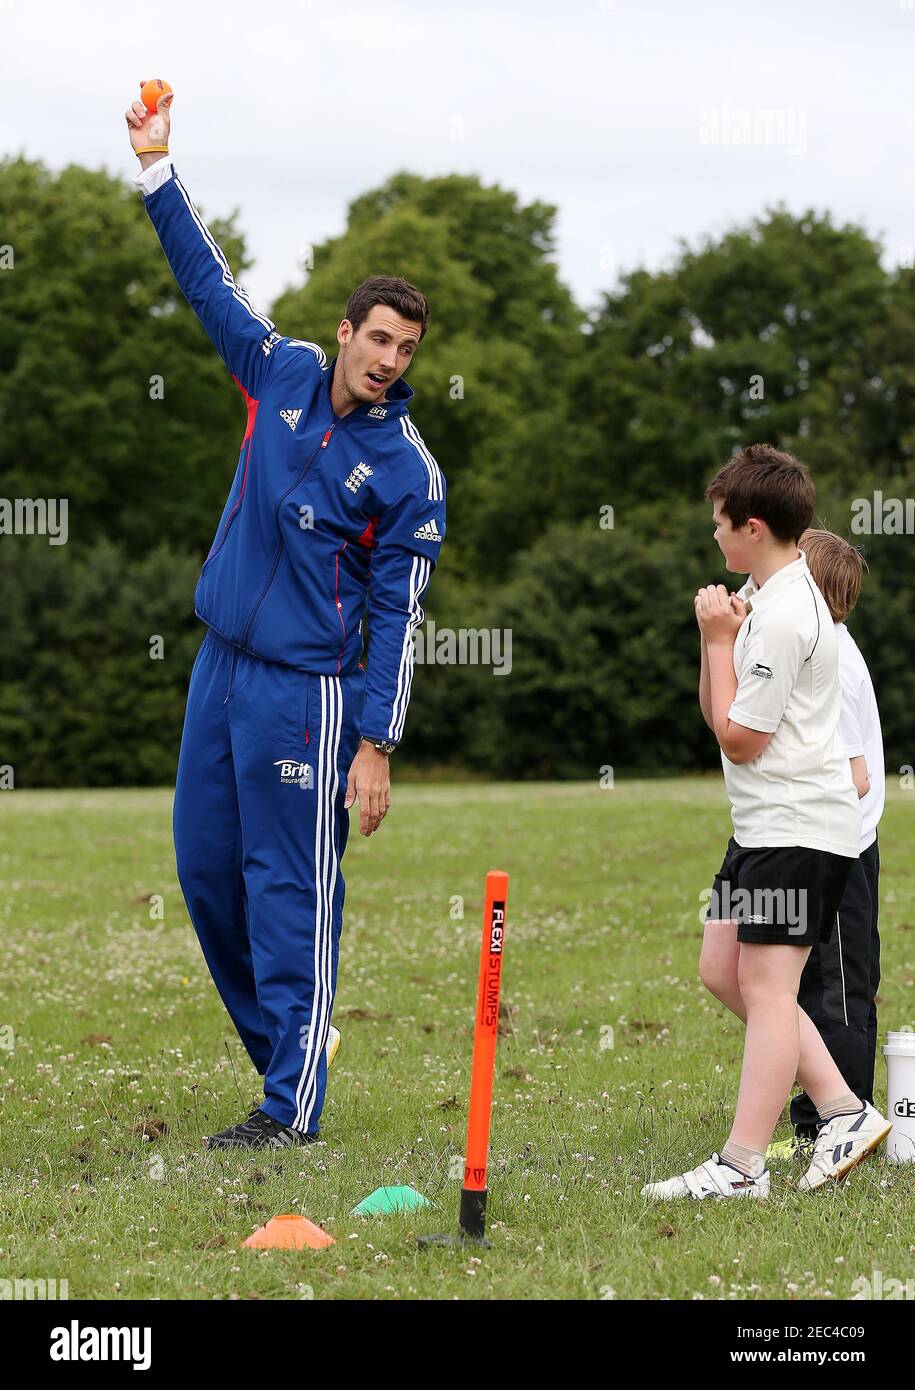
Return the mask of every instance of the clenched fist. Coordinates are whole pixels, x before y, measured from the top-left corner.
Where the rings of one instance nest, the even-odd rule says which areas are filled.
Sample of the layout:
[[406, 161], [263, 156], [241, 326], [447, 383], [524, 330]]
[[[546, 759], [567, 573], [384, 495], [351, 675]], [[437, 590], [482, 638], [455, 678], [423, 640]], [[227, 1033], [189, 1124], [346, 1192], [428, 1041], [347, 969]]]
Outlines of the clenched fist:
[[707, 585], [699, 590], [694, 601], [697, 622], [708, 645], [732, 645], [747, 613], [745, 602], [735, 594], [729, 594], [725, 585]]

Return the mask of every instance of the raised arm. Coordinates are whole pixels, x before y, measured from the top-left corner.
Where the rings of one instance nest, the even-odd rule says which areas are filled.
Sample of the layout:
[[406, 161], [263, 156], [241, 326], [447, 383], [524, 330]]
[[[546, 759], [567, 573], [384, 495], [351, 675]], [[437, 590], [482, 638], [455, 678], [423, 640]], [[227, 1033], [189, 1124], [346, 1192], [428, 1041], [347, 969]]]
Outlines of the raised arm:
[[132, 146], [142, 167], [136, 183], [144, 195], [145, 206], [180, 289], [239, 385], [252, 397], [257, 399], [272, 350], [281, 340], [271, 319], [253, 307], [246, 292], [236, 283], [224, 255], [200, 215], [175, 170], [167, 149], [170, 130], [170, 95], [160, 99], [158, 114], [151, 115], [138, 100], [125, 113]]

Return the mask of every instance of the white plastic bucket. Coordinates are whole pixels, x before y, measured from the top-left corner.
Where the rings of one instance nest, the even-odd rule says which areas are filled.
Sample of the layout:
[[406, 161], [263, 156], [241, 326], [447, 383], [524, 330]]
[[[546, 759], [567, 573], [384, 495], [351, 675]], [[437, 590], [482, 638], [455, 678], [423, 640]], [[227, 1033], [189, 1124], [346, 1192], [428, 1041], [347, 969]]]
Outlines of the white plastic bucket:
[[887, 1066], [888, 1094], [887, 1115], [894, 1126], [887, 1140], [887, 1158], [894, 1163], [915, 1163], [915, 1032], [889, 1031], [883, 1050]]

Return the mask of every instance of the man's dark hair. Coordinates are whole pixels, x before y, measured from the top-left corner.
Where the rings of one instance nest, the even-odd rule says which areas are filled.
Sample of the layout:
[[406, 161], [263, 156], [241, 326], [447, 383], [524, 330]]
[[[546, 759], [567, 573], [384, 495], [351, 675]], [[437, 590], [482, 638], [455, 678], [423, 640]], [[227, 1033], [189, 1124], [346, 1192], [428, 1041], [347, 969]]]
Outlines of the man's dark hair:
[[763, 442], [738, 450], [713, 478], [705, 493], [707, 499], [720, 502], [720, 509], [729, 519], [734, 530], [744, 526], [751, 516], [766, 522], [775, 538], [783, 542], [797, 541], [813, 520], [816, 497], [814, 484], [806, 466], [790, 454]]
[[352, 293], [347, 303], [345, 316], [357, 330], [375, 305], [381, 304], [393, 309], [402, 317], [421, 325], [420, 340], [424, 337], [428, 327], [429, 307], [426, 298], [418, 289], [403, 278], [388, 276], [372, 276], [363, 281]]

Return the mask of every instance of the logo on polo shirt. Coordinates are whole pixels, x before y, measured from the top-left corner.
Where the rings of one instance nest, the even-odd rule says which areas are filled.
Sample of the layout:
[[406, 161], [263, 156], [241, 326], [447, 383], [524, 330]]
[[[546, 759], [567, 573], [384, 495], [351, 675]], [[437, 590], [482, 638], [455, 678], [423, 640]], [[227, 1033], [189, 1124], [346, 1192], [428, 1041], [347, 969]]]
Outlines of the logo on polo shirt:
[[379, 406], [375, 405], [367, 413], [369, 418], [374, 418], [385, 419], [388, 412], [386, 407]]
[[774, 674], [771, 668], [761, 663], [755, 663], [750, 669], [750, 674], [760, 677], [768, 679], [774, 678]]
[[414, 532], [414, 538], [421, 539], [432, 542], [441, 543], [442, 539], [441, 533], [438, 530], [435, 519], [433, 517]]
[[303, 409], [288, 409], [279, 411], [280, 416], [289, 426], [294, 433], [296, 427], [303, 413]]

